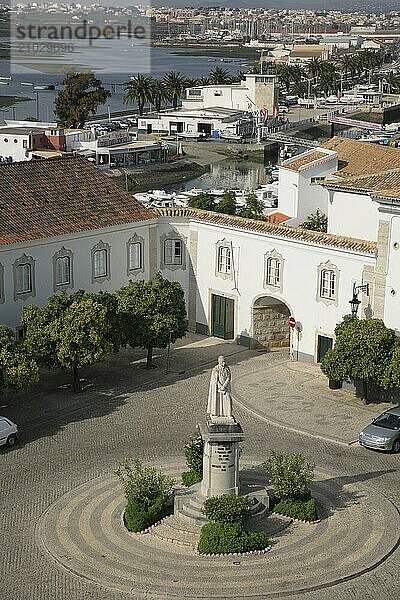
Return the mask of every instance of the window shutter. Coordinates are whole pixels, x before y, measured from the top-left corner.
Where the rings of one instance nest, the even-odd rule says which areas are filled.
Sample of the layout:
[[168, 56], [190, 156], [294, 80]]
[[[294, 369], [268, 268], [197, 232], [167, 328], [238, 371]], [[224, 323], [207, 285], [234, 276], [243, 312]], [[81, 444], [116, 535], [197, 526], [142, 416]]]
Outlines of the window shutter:
[[130, 269], [132, 270], [141, 268], [141, 243], [139, 242], [135, 242], [130, 245]]
[[23, 264], [23, 292], [27, 292], [31, 291], [31, 267], [29, 264], [25, 264], [24, 266]]
[[22, 293], [23, 291], [23, 274], [22, 272], [23, 266], [17, 266], [15, 271], [16, 275], [16, 292], [18, 293]]
[[62, 280], [64, 284], [69, 284], [70, 282], [70, 258], [68, 257], [64, 257], [63, 260], [63, 278]]
[[164, 260], [165, 264], [173, 264], [172, 248], [173, 240], [165, 240], [164, 245]]

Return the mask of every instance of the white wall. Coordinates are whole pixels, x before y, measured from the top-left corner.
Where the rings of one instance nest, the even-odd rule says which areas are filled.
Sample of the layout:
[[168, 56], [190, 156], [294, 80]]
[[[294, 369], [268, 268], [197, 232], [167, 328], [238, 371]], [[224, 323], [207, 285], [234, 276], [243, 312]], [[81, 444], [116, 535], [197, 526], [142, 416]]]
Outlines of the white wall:
[[[11, 156], [13, 158], [13, 162], [25, 161], [31, 159], [31, 155], [26, 151], [30, 146], [30, 134], [19, 134], [3, 132], [0, 127], [0, 156], [5, 157]], [[26, 146], [24, 149], [24, 141]]]
[[[283, 301], [295, 317], [303, 326], [298, 352], [315, 358], [317, 334], [333, 336], [335, 326], [349, 310], [353, 281], [361, 281], [364, 264], [374, 265], [374, 257], [346, 251], [336, 248], [326, 248], [252, 232], [241, 232], [204, 223], [193, 225], [198, 230], [198, 263], [197, 268], [198, 300], [197, 305], [198, 319], [202, 308], [207, 316], [207, 320], [210, 326], [210, 298], [211, 292], [235, 298], [236, 304], [235, 327], [235, 336], [252, 335], [252, 307], [256, 298], [263, 296], [272, 296]], [[338, 305], [328, 305], [316, 300], [318, 283], [317, 270], [320, 263], [324, 263], [329, 259], [339, 270], [338, 293]], [[264, 253], [275, 249], [284, 259], [282, 292], [264, 289]], [[215, 276], [216, 243], [224, 238], [233, 244], [235, 266], [237, 270], [236, 281]]]
[[381, 215], [381, 218], [389, 220], [391, 225], [388, 243], [389, 251], [387, 265], [387, 273], [385, 295], [384, 318], [386, 325], [400, 332], [400, 216]]
[[[0, 304], [0, 323], [13, 327], [20, 325], [20, 317], [23, 306], [27, 304], [45, 305], [50, 295], [54, 294], [53, 277], [53, 255], [63, 247], [73, 252], [73, 288], [65, 289], [69, 293], [81, 289], [96, 292], [102, 290], [112, 291], [126, 284], [131, 279], [149, 278], [149, 229], [147, 223], [138, 223], [78, 234], [54, 237], [43, 240], [34, 240], [8, 246], [0, 246], [0, 263], [3, 267], [4, 273], [5, 302]], [[14, 300], [13, 263], [24, 254], [35, 259], [35, 281], [36, 295], [21, 299]], [[101, 240], [111, 246], [110, 280], [92, 283], [91, 249]], [[135, 233], [144, 238], [144, 272], [134, 276], [127, 274], [127, 252], [126, 243]]]
[[368, 194], [355, 193], [351, 193], [347, 191], [336, 191], [332, 193], [332, 200], [328, 204], [328, 232], [340, 235], [375, 241], [377, 240], [378, 223], [379, 219], [378, 204], [372, 200]]
[[305, 221], [307, 217], [318, 209], [325, 214], [328, 215], [328, 202], [329, 194], [325, 189], [316, 183], [311, 183], [311, 178], [329, 178], [337, 169], [337, 156], [335, 152], [330, 161], [319, 164], [317, 163], [313, 166], [304, 170], [296, 171], [286, 168], [283, 164], [279, 169], [278, 202], [278, 210], [284, 214], [295, 218], [289, 224], [296, 226]]

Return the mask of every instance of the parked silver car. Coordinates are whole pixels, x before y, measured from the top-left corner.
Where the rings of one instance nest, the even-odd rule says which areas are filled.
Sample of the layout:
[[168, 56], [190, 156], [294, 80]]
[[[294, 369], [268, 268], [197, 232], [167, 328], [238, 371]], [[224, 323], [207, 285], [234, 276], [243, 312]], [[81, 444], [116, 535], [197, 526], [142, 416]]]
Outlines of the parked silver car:
[[10, 419], [6, 418], [7, 417], [0, 416], [0, 446], [5, 445], [10, 446], [8, 447], [14, 446], [17, 440], [18, 430], [17, 425], [13, 423]]
[[386, 411], [377, 417], [359, 433], [359, 444], [367, 448], [385, 451], [400, 452], [400, 405]]

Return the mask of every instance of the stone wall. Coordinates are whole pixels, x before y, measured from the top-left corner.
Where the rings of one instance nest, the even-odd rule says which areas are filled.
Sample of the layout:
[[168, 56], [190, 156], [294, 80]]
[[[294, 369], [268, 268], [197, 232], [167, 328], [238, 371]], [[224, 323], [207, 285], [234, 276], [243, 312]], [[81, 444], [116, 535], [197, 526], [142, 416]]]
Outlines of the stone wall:
[[253, 308], [253, 339], [252, 348], [281, 348], [290, 346], [289, 319], [290, 313], [288, 308], [282, 304], [270, 305], [272, 306]]

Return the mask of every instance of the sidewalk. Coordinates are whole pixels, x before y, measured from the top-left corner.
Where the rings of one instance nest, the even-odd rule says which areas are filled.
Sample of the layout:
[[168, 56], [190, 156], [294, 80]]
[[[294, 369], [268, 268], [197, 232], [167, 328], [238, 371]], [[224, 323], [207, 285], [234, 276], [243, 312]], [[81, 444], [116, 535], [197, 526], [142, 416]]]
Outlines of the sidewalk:
[[[319, 439], [334, 442], [346, 446], [357, 441], [359, 432], [376, 416], [388, 408], [388, 405], [383, 403], [366, 405], [351, 392], [344, 390], [329, 390], [327, 378], [322, 374], [319, 365], [291, 362], [287, 357], [285, 352], [279, 351], [252, 357], [245, 364], [241, 363], [233, 368], [233, 393], [236, 403], [266, 422]], [[279, 356], [278, 360], [271, 360], [274, 354]]]

